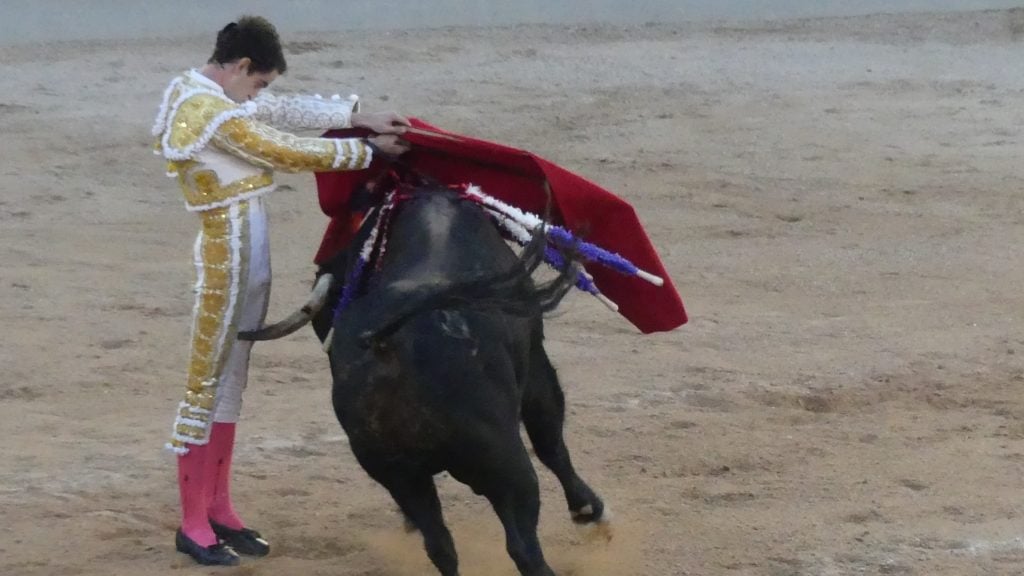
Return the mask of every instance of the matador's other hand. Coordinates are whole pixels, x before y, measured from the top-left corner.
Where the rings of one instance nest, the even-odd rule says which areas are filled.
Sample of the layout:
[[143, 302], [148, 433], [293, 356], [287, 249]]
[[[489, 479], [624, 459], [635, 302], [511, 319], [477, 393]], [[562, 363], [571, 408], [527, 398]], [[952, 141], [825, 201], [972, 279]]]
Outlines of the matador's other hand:
[[397, 135], [391, 134], [381, 134], [383, 135], [374, 136], [366, 139], [371, 145], [384, 154], [392, 157], [396, 157], [406, 152], [410, 149], [410, 144]]
[[352, 127], [366, 128], [378, 134], [393, 134], [398, 135], [403, 134], [410, 125], [409, 120], [403, 116], [395, 112], [380, 112], [376, 113], [353, 113], [351, 117], [350, 122]]

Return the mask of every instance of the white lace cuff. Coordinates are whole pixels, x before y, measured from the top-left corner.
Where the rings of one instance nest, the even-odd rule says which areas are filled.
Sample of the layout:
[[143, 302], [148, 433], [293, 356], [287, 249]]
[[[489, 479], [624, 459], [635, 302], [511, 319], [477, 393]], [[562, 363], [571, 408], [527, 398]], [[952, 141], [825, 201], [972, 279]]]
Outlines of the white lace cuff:
[[358, 109], [358, 96], [352, 94], [346, 100], [336, 94], [327, 100], [319, 95], [310, 96], [306, 95], [277, 96], [265, 91], [252, 101], [256, 104], [256, 113], [254, 118], [284, 130], [292, 131], [305, 130], [324, 130], [350, 127], [351, 114]]

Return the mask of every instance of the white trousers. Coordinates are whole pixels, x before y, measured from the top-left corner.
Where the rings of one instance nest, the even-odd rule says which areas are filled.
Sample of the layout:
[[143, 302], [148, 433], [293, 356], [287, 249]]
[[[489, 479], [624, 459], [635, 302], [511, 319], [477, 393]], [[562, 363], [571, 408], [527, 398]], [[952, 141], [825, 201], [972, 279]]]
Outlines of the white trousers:
[[[228, 336], [236, 336], [238, 331], [256, 330], [262, 327], [267, 313], [271, 284], [271, 268], [269, 246], [268, 222], [263, 197], [249, 201], [249, 240], [242, 245], [248, 244], [248, 275], [240, 280], [236, 329]], [[225, 342], [226, 358], [220, 375], [213, 418], [214, 422], [238, 422], [242, 404], [242, 395], [247, 385], [249, 362], [253, 342], [239, 340], [235, 337]]]

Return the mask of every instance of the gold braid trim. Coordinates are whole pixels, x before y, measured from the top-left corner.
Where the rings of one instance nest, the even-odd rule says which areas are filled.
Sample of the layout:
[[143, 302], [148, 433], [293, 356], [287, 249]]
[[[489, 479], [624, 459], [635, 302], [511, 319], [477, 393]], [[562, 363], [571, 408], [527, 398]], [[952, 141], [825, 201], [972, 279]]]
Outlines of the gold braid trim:
[[243, 202], [224, 207], [201, 212], [202, 230], [196, 249], [197, 280], [196, 285], [196, 302], [193, 313], [192, 342], [185, 398], [179, 405], [168, 447], [179, 454], [187, 453], [187, 444], [201, 445], [207, 443], [210, 424], [216, 407], [218, 385], [224, 365], [237, 333], [237, 319], [241, 309], [240, 293], [242, 280], [246, 277], [248, 265], [248, 203]]
[[[366, 167], [367, 147], [360, 139], [346, 139], [310, 138], [300, 137], [279, 131], [267, 125], [244, 118], [231, 118], [219, 126], [212, 139], [214, 145], [257, 166], [289, 172], [346, 170]], [[342, 141], [350, 146], [345, 154], [339, 155], [338, 145]], [[353, 165], [356, 158], [361, 159], [358, 165]]]
[[188, 173], [178, 170], [178, 179], [188, 207], [191, 211], [200, 211], [218, 207], [236, 201], [250, 198], [262, 189], [269, 189], [273, 184], [273, 175], [267, 172], [243, 178], [225, 185], [221, 184], [217, 174], [211, 170], [202, 170]]
[[190, 156], [204, 147], [206, 142], [212, 135], [214, 121], [221, 123], [234, 116], [248, 114], [248, 110], [217, 95], [200, 92], [190, 96], [174, 110], [168, 120], [168, 125], [163, 142], [165, 154], [172, 151]]
[[225, 121], [213, 136], [213, 144], [256, 165], [288, 172], [313, 171], [330, 171], [335, 157], [335, 149], [331, 140], [319, 138], [303, 138], [282, 132], [264, 124], [239, 118]]

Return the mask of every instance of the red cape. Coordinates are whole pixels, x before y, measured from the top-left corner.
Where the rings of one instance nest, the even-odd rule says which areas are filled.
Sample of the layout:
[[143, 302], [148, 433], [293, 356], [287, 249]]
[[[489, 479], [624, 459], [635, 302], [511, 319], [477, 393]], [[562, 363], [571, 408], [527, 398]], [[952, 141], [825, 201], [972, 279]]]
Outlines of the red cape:
[[[641, 269], [663, 278], [666, 282], [660, 288], [638, 278], [625, 276], [598, 264], [587, 265], [599, 289], [619, 306], [620, 313], [644, 333], [672, 330], [688, 321], [681, 299], [629, 203], [593, 183], [529, 152], [448, 132], [413, 118], [412, 126], [437, 134], [409, 133], [404, 137], [414, 145], [402, 160], [414, 169], [447, 185], [476, 184], [487, 194], [526, 211], [543, 216], [547, 200], [545, 182], [549, 186], [553, 202], [551, 218], [583, 239], [624, 257]], [[332, 218], [314, 262], [323, 263], [350, 242], [359, 216], [351, 213], [348, 204], [352, 192], [387, 167], [376, 159], [368, 171], [317, 173], [318, 197], [323, 212]], [[351, 137], [353, 131], [331, 131], [326, 136]]]

